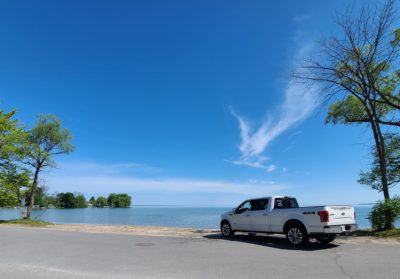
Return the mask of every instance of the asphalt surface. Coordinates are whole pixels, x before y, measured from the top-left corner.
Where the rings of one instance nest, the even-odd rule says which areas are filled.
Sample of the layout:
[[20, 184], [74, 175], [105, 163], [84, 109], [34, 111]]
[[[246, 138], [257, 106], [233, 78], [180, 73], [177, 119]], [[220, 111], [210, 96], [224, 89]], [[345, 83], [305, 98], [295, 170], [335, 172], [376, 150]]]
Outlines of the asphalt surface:
[[0, 226], [0, 279], [61, 278], [210, 278], [363, 278], [400, 278], [400, 245], [396, 243], [376, 243], [372, 242], [340, 244], [340, 241], [328, 246], [312, 243], [307, 248], [295, 249], [288, 245], [284, 238], [267, 236], [239, 236], [231, 240], [222, 239], [218, 234], [198, 238], [182, 237], [162, 237], [61, 231], [39, 228], [27, 228]]

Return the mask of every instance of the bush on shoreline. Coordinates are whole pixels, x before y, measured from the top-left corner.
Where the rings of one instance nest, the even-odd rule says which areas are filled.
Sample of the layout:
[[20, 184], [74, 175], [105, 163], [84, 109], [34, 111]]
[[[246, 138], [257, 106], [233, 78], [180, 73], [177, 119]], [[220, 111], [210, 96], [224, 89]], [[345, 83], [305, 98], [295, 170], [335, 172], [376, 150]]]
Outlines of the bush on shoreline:
[[369, 218], [371, 221], [373, 229], [375, 229], [378, 231], [383, 231], [389, 229], [385, 226], [390, 222], [391, 226], [390, 229], [394, 229], [394, 224], [396, 220], [400, 218], [400, 196], [396, 196], [388, 201], [380, 201], [374, 205], [370, 214]]

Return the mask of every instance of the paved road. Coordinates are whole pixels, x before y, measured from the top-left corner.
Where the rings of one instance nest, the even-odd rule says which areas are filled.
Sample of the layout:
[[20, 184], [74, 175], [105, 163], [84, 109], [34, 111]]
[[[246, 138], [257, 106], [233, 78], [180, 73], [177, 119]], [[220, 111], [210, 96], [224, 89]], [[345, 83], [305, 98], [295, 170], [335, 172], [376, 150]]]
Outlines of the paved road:
[[0, 226], [0, 279], [61, 278], [186, 278], [335, 278], [400, 278], [400, 244], [360, 243], [333, 244], [325, 247], [313, 242], [307, 249], [294, 249], [287, 245], [284, 239], [278, 237], [258, 236], [254, 237], [240, 236], [232, 240], [223, 240], [217, 234], [201, 238], [138, 236], [132, 235], [89, 233], [33, 228], [24, 228]]

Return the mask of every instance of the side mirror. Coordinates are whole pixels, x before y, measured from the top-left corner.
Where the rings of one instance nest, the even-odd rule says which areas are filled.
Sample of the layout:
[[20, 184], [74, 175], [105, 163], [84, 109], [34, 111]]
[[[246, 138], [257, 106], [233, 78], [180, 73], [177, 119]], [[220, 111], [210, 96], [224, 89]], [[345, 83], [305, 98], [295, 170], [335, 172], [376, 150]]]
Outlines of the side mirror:
[[232, 211], [233, 214], [236, 214], [237, 213], [236, 208], [233, 208]]

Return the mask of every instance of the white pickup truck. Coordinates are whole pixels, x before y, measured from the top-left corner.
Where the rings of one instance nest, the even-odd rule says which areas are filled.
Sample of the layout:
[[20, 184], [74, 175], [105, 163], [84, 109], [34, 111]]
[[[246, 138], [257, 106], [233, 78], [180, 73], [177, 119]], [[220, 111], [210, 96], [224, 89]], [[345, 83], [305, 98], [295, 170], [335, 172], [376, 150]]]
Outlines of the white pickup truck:
[[333, 241], [337, 234], [347, 234], [357, 229], [355, 222], [355, 209], [351, 206], [339, 205], [299, 207], [296, 199], [292, 197], [282, 196], [274, 196], [247, 200], [232, 210], [221, 215], [221, 232], [224, 237], [232, 237], [235, 232], [248, 232], [249, 234], [264, 233], [276, 233], [285, 234], [288, 241], [293, 245], [302, 245], [307, 244], [310, 238], [314, 238], [323, 243], [328, 243]]

